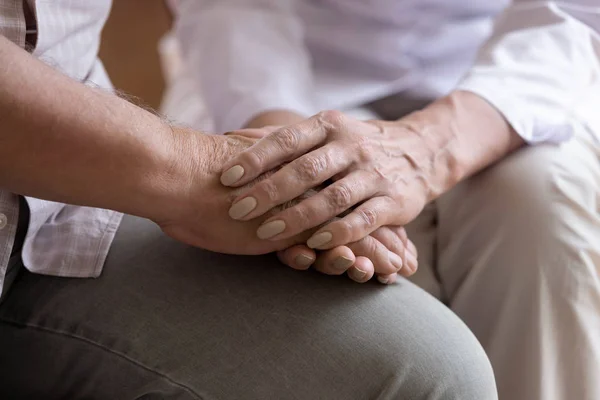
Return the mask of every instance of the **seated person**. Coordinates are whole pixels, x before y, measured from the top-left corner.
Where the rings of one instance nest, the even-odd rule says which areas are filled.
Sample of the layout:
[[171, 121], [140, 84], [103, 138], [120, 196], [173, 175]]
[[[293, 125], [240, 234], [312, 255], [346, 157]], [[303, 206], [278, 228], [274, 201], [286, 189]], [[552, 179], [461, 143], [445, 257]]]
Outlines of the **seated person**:
[[[223, 183], [233, 188], [242, 185], [274, 167], [284, 168], [247, 191], [243, 190], [230, 211], [236, 220], [253, 221], [268, 216], [264, 213], [322, 182], [331, 183], [320, 193], [266, 219], [256, 233], [266, 241], [287, 239], [311, 229], [319, 228], [307, 243], [316, 250], [350, 251], [348, 245], [369, 235], [383, 239], [380, 229], [407, 225], [408, 235], [417, 244], [420, 268], [413, 280], [448, 304], [469, 326], [485, 348], [495, 370], [501, 400], [600, 399], [600, 349], [600, 161], [600, 13], [597, 0], [543, 1], [321, 0], [316, 1], [248, 0], [195, 1], [178, 0], [173, 10], [182, 17], [175, 26], [185, 70], [183, 78], [202, 98], [218, 132], [267, 126], [263, 134], [273, 133], [224, 165]], [[376, 274], [386, 262], [386, 252], [373, 257]], [[350, 268], [351, 278], [365, 265]], [[343, 213], [347, 214], [331, 224], [326, 221]]]
[[[251, 134], [216, 136], [174, 126], [110, 93], [110, 83], [97, 57], [101, 31], [112, 1], [0, 1], [0, 290], [0, 399], [198, 399], [373, 399], [497, 399], [492, 370], [484, 351], [465, 325], [444, 305], [413, 284], [403, 280], [395, 286], [357, 285], [352, 282], [283, 268], [274, 256], [236, 256], [214, 253], [265, 254], [281, 250], [282, 260], [299, 251], [317, 255], [304, 245], [311, 230], [283, 240], [263, 241], [254, 234], [266, 217], [247, 222], [234, 221], [227, 213], [240, 189], [225, 188], [218, 180], [225, 162], [257, 141]], [[349, 244], [350, 260], [335, 252], [318, 253], [323, 268], [346, 268], [361, 262], [382, 269], [391, 265], [379, 265], [366, 239]], [[415, 251], [399, 227], [388, 237], [401, 258]], [[398, 267], [384, 275], [394, 280]]]

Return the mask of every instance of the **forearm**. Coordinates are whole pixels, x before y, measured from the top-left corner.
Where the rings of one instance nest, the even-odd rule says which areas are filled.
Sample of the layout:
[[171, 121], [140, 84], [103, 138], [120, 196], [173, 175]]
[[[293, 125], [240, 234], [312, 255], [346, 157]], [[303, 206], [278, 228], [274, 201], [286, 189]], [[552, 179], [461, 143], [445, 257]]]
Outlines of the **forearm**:
[[511, 127], [498, 111], [480, 97], [468, 92], [456, 91], [422, 110], [412, 114], [395, 123], [400, 127], [406, 128], [425, 145], [420, 147], [424, 153], [412, 155], [414, 160], [424, 160], [420, 166], [429, 192], [429, 200], [433, 200], [453, 187], [457, 183], [501, 159], [524, 144], [523, 140]]
[[112, 209], [144, 216], [148, 213], [148, 200], [156, 198], [168, 189], [169, 155], [173, 150], [172, 133], [170, 127], [155, 116], [109, 93], [87, 87], [55, 71], [6, 40], [0, 37], [0, 132], [0, 186], [13, 192], [55, 201]]

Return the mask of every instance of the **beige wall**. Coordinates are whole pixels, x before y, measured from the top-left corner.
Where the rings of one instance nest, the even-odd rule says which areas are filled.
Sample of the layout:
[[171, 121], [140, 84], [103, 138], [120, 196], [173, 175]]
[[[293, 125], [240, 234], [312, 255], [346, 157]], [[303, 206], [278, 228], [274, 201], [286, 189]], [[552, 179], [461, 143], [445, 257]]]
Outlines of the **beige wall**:
[[164, 84], [157, 51], [157, 43], [160, 37], [170, 28], [170, 16], [162, 0], [114, 0], [111, 14], [103, 33], [100, 55], [112, 80], [115, 87], [131, 95], [138, 97], [144, 104], [154, 108], [159, 106]]

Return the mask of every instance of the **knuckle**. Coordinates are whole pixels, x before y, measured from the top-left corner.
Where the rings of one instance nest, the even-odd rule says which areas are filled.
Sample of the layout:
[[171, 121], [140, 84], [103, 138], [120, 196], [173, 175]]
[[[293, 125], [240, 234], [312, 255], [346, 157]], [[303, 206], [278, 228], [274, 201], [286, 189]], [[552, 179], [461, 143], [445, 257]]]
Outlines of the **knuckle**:
[[372, 238], [372, 237], [368, 236], [361, 241], [361, 246], [362, 246], [367, 257], [369, 257], [372, 261], [376, 261], [377, 259], [379, 247], [377, 242]]
[[354, 228], [350, 222], [344, 220], [340, 220], [332, 223], [332, 230], [336, 230], [335, 231], [334, 237], [339, 238], [341, 243], [348, 243], [354, 241], [353, 239], [354, 235], [353, 234]]
[[317, 157], [307, 156], [298, 161], [296, 170], [299, 178], [303, 181], [313, 182], [317, 180], [320, 172], [326, 169], [328, 165], [328, 160], [324, 157]]
[[253, 150], [251, 149], [246, 152], [242, 153], [240, 157], [240, 161], [254, 171], [260, 171], [264, 164], [265, 159], [266, 159], [265, 155], [262, 151], [258, 150]]
[[[357, 155], [357, 159], [363, 162], [369, 162], [375, 160], [375, 149], [373, 141], [367, 136], [358, 135], [353, 138], [355, 153]], [[379, 175], [376, 176], [379, 177]]]
[[303, 204], [299, 204], [285, 211], [286, 216], [286, 220], [293, 222], [292, 227], [293, 230], [301, 230], [308, 229], [311, 224], [311, 214], [307, 208]]
[[281, 150], [286, 151], [292, 151], [296, 150], [299, 144], [300, 139], [298, 133], [292, 129], [288, 128], [284, 128], [276, 133], [273, 137], [276, 144]]
[[369, 208], [361, 208], [356, 211], [358, 215], [358, 216], [364, 224], [365, 228], [372, 228], [376, 225], [378, 220], [378, 216], [377, 212]]
[[266, 179], [258, 184], [255, 189], [271, 204], [276, 203], [279, 199], [279, 191], [277, 187], [271, 179]]
[[330, 187], [328, 197], [329, 202], [332, 209], [343, 211], [352, 205], [352, 192], [347, 186], [342, 184], [338, 184]]
[[327, 125], [332, 126], [336, 126], [341, 124], [346, 117], [341, 111], [335, 110], [327, 110], [320, 112], [317, 116], [318, 120], [319, 120]]
[[404, 253], [404, 247], [403, 243], [399, 240], [395, 239], [391, 239], [390, 238], [389, 243], [385, 244], [388, 250], [389, 250], [399, 255], [400, 255]]

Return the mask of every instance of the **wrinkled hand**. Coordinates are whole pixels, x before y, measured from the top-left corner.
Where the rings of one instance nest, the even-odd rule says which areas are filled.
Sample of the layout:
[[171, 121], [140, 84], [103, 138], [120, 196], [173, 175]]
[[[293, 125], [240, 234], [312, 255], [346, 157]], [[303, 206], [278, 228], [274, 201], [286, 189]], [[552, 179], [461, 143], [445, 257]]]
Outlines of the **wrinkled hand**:
[[164, 186], [175, 187], [162, 202], [160, 209], [151, 217], [163, 230], [168, 235], [178, 240], [194, 246], [217, 252], [233, 254], [264, 254], [285, 249], [296, 244], [305, 242], [311, 234], [303, 233], [269, 243], [256, 237], [256, 231], [264, 219], [268, 218], [269, 214], [255, 220], [247, 222], [235, 221], [229, 217], [228, 210], [232, 202], [246, 187], [235, 189], [223, 187], [218, 178], [224, 162], [252, 145], [257, 140], [248, 137], [207, 135], [183, 129], [176, 129], [174, 133], [174, 157], [171, 175], [171, 182], [164, 182]]
[[[293, 268], [301, 270], [307, 269], [312, 265], [321, 272], [332, 275], [339, 275], [347, 273], [350, 278], [357, 282], [366, 282], [376, 275], [381, 283], [395, 283], [397, 272], [406, 277], [412, 275], [418, 267], [416, 247], [407, 237], [404, 227], [385, 226], [377, 229], [366, 237], [347, 246], [338, 246], [332, 249], [318, 253], [304, 245], [297, 245], [277, 253], [283, 263]], [[250, 138], [259, 139], [281, 127], [265, 127], [260, 129], [249, 129], [236, 132]], [[301, 200], [297, 198], [292, 201], [286, 203], [284, 208], [289, 208]], [[323, 184], [313, 189], [321, 190], [325, 189]], [[308, 190], [311, 195], [315, 194], [315, 190]]]
[[349, 210], [347, 215], [320, 228], [307, 242], [309, 248], [328, 249], [359, 241], [384, 226], [402, 226], [413, 220], [421, 211], [435, 189], [434, 183], [429, 181], [429, 172], [438, 161], [428, 145], [427, 138], [420, 129], [414, 129], [409, 123], [376, 121], [362, 122], [335, 111], [328, 111], [296, 124], [281, 129], [269, 135], [225, 164], [221, 181], [224, 185], [240, 187], [260, 174], [284, 163], [289, 162], [273, 175], [247, 190], [237, 198], [232, 208], [236, 210], [233, 217], [239, 220], [249, 221], [264, 214], [275, 207], [328, 180], [334, 181], [317, 194], [288, 209], [276, 213], [265, 221], [257, 231], [258, 237], [271, 240], [280, 240], [314, 228]]
[[316, 270], [329, 275], [341, 275], [345, 273], [353, 280], [359, 283], [364, 283], [376, 276], [381, 283], [390, 284], [395, 282], [398, 274], [407, 277], [415, 273], [418, 267], [417, 250], [413, 243], [407, 238], [406, 233], [402, 227], [383, 227], [378, 229], [365, 238], [357, 242], [327, 250], [317, 252], [304, 245], [297, 245], [282, 251], [278, 252], [279, 259], [285, 264], [295, 269], [304, 270], [313, 265]]

